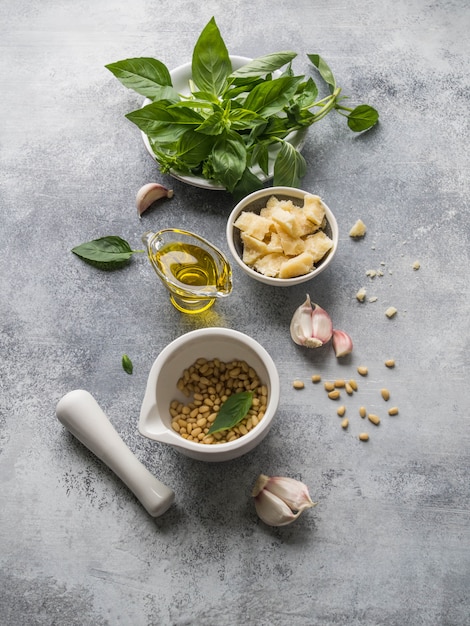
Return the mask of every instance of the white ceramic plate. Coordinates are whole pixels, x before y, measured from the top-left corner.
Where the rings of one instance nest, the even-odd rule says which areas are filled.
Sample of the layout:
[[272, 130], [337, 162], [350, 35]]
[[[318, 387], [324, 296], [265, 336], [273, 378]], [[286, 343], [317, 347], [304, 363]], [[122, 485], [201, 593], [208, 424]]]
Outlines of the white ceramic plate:
[[[172, 80], [173, 86], [177, 92], [186, 95], [190, 95], [189, 81], [191, 77], [191, 61], [178, 67], [170, 72]], [[224, 187], [213, 181], [202, 178], [204, 177], [186, 175], [171, 169], [170, 174], [175, 178], [190, 185], [206, 189], [219, 190], [224, 190]], [[290, 133], [285, 139], [299, 151], [303, 148], [306, 139], [308, 128]], [[266, 176], [259, 167], [252, 168], [252, 172], [264, 182], [270, 180], [273, 176], [273, 168], [275, 158], [280, 148], [274, 147], [270, 149], [269, 167], [270, 175]], [[233, 70], [238, 69], [253, 59], [245, 57], [229, 55], [232, 63]], [[143, 142], [152, 158], [156, 158], [146, 134], [142, 132]], [[151, 103], [151, 100], [145, 99], [143, 106]], [[279, 70], [275, 75], [281, 73]]]

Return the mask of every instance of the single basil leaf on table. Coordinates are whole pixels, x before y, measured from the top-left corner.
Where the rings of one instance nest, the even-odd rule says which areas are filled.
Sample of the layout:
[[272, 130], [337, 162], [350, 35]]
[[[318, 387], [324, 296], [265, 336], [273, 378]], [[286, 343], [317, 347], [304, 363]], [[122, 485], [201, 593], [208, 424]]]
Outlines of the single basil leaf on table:
[[118, 236], [107, 236], [81, 244], [73, 248], [72, 252], [86, 262], [101, 269], [116, 269], [124, 264], [135, 253], [144, 251], [142, 250], [132, 250], [128, 242]]
[[368, 129], [375, 125], [379, 119], [379, 115], [376, 109], [368, 105], [363, 104], [358, 106], [354, 109], [351, 112], [347, 117], [347, 124], [350, 129], [355, 132], [360, 132]]
[[133, 364], [130, 358], [127, 354], [123, 354], [122, 359], [122, 366], [124, 370], [127, 374], [132, 375], [133, 371]]
[[161, 87], [169, 87], [172, 88], [165, 93], [175, 93], [172, 87], [172, 82], [169, 70], [164, 64], [156, 59], [148, 57], [141, 57], [127, 59], [106, 65], [105, 66], [123, 85], [146, 97], [153, 98], [163, 92]]
[[242, 420], [247, 414], [252, 404], [253, 396], [253, 392], [240, 392], [229, 396], [225, 402], [221, 406], [214, 421], [209, 429], [208, 434], [232, 428]]
[[217, 96], [221, 94], [226, 86], [227, 78], [232, 71], [232, 67], [228, 51], [213, 16], [202, 32], [197, 41], [194, 48], [192, 58], [192, 79], [197, 86], [202, 91], [207, 91]]

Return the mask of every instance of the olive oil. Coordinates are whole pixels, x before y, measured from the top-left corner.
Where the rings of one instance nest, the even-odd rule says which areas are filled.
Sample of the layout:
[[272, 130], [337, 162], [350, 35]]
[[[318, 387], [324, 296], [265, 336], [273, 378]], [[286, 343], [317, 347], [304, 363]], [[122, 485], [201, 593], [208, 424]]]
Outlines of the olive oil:
[[203, 312], [212, 306], [216, 299], [227, 296], [232, 291], [231, 268], [225, 256], [215, 247], [202, 237], [180, 229], [163, 229], [156, 233], [148, 232], [143, 235], [142, 240], [146, 246], [149, 259], [155, 271], [170, 293], [170, 301], [180, 311], [191, 314]]
[[152, 255], [156, 264], [164, 276], [171, 280], [175, 280], [189, 287], [217, 287], [220, 281], [219, 273], [213, 256], [203, 248], [193, 244], [178, 242], [170, 242], [165, 244]]

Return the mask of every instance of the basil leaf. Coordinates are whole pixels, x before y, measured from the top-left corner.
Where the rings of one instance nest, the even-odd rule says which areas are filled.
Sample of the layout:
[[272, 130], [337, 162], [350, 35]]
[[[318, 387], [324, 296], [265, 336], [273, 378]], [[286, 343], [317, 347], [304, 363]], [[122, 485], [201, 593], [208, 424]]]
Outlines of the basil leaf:
[[251, 193], [263, 187], [263, 182], [247, 167], [244, 171], [240, 179], [232, 191], [233, 198], [237, 202]]
[[226, 401], [221, 405], [216, 418], [209, 429], [208, 434], [231, 428], [240, 422], [247, 414], [251, 406], [253, 398], [253, 392], [238, 392], [228, 397]]
[[297, 53], [290, 51], [285, 51], [283, 52], [273, 53], [256, 58], [252, 60], [240, 68], [234, 71], [230, 76], [236, 78], [259, 77], [276, 70], [288, 63], [297, 56]]
[[368, 129], [375, 125], [379, 119], [379, 115], [376, 109], [368, 105], [363, 104], [356, 107], [348, 116], [347, 124], [350, 129], [355, 132], [360, 132]]
[[306, 162], [303, 156], [290, 144], [286, 142], [282, 142], [282, 146], [275, 160], [274, 167], [274, 172], [273, 185], [278, 186], [299, 187], [300, 182], [306, 171]]
[[[104, 66], [125, 86], [144, 96], [151, 98], [158, 96], [162, 93], [162, 87], [172, 87], [171, 77], [168, 68], [161, 62], [155, 59], [146, 57], [140, 58], [132, 58], [109, 64]], [[167, 93], [175, 93], [173, 89]]]
[[227, 121], [222, 111], [217, 111], [205, 119], [203, 123], [195, 129], [198, 132], [208, 135], [219, 135], [227, 129]]
[[318, 70], [323, 79], [330, 87], [330, 91], [333, 92], [336, 87], [336, 81], [331, 70], [328, 65], [320, 55], [316, 54], [307, 54], [307, 56], [312, 63]]
[[140, 250], [132, 250], [128, 242], [118, 236], [107, 236], [87, 242], [73, 248], [72, 252], [78, 256], [83, 260], [93, 265], [98, 264], [105, 266], [108, 264], [122, 264], [128, 260], [135, 252], [144, 252]]
[[132, 375], [133, 371], [133, 365], [131, 360], [127, 354], [122, 355], [122, 366], [124, 370], [127, 374]]
[[195, 168], [207, 157], [211, 150], [213, 143], [212, 136], [196, 133], [190, 130], [181, 136], [177, 144], [178, 161], [183, 163], [190, 168]]
[[244, 108], [254, 111], [265, 117], [271, 116], [279, 112], [288, 102], [295, 92], [298, 84], [302, 78], [296, 77], [283, 77], [257, 85], [248, 95], [244, 104]]
[[209, 92], [217, 96], [221, 94], [226, 86], [226, 82], [227, 76], [232, 72], [232, 67], [228, 51], [213, 16], [200, 35], [193, 50], [192, 61], [192, 78], [194, 82], [200, 90]]
[[268, 147], [266, 143], [259, 143], [255, 145], [252, 153], [251, 162], [251, 166], [258, 164], [262, 171], [267, 175], [269, 174], [269, 152]]
[[152, 103], [129, 113], [124, 116], [133, 123], [146, 134], [151, 135], [155, 132], [158, 132], [169, 124], [174, 124], [181, 125], [185, 127], [191, 126], [195, 127], [201, 123], [204, 119], [197, 111], [187, 108], [172, 107], [169, 101], [164, 100]]
[[243, 140], [239, 134], [234, 131], [229, 131], [220, 136], [216, 142], [212, 150], [212, 166], [215, 178], [221, 182], [230, 193], [241, 177], [246, 165], [247, 156], [246, 153], [246, 147]]

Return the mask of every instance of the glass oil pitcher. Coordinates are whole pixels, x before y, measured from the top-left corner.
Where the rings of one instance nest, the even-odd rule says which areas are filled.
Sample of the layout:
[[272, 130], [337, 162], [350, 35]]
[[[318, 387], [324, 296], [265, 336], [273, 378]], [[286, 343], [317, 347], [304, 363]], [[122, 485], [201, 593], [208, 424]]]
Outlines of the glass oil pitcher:
[[169, 292], [172, 304], [180, 311], [191, 314], [200, 313], [210, 308], [214, 303], [216, 299], [229, 295], [232, 289], [232, 274], [230, 265], [223, 253], [203, 238], [193, 233], [178, 229], [169, 228], [161, 230], [156, 233], [147, 232], [143, 235], [142, 240], [146, 247], [148, 256], [153, 268]]

